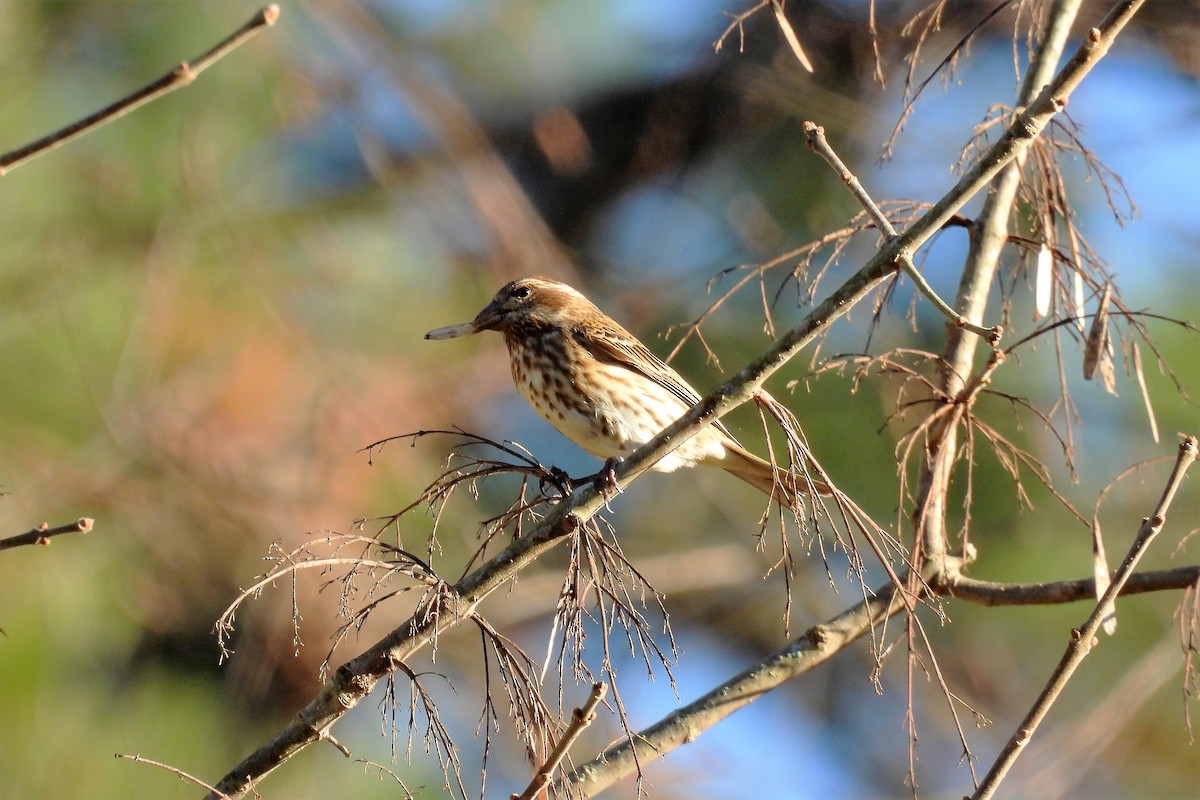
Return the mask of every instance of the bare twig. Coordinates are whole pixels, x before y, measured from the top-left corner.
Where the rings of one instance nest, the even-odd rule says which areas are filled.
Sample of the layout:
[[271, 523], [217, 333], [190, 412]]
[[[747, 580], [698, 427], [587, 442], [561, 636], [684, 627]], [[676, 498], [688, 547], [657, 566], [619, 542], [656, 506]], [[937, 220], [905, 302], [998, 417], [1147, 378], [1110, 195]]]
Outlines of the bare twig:
[[[916, 70], [921, 61], [920, 55], [931, 34], [937, 30], [941, 23], [941, 15], [944, 4], [931, 4], [918, 13], [906, 26], [902, 35], [906, 35], [923, 21], [923, 28], [908, 58], [909, 68], [904, 91], [905, 104], [898, 116], [892, 132], [884, 146], [883, 159], [891, 158], [894, 145], [917, 101], [936, 76], [946, 70], [952, 74], [957, 60], [977, 34], [1000, 13], [1013, 4], [1014, 0], [1005, 0], [977, 21], [958, 41], [920, 84], [913, 88]], [[876, 66], [877, 74], [880, 67]]]
[[192, 783], [207, 790], [221, 800], [231, 800], [231, 798], [198, 778], [174, 766], [146, 758], [136, 754], [127, 754], [117, 753], [113, 756], [118, 759], [129, 760], [138, 763], [142, 763], [163, 769], [174, 774], [183, 781]]
[[[1040, 583], [1017, 583], [997, 582], [975, 579], [956, 573], [950, 573], [935, 587], [938, 592], [966, 601], [987, 606], [1002, 606], [1019, 605], [1024, 606], [1058, 604], [1098, 599], [1095, 578], [1088, 578]], [[1121, 596], [1161, 591], [1186, 589], [1200, 581], [1200, 565], [1192, 565], [1171, 569], [1133, 573], [1120, 591]]]
[[404, 800], [416, 800], [416, 796], [409, 789], [401, 777], [391, 768], [385, 765], [363, 758], [357, 758], [354, 763], [359, 763], [364, 765], [364, 769], [375, 769], [381, 776], [385, 775], [391, 778], [397, 785], [403, 793]]
[[744, 52], [745, 34], [744, 25], [746, 20], [755, 13], [765, 8], [770, 4], [771, 0], [762, 0], [747, 10], [737, 14], [723, 12], [725, 16], [733, 19], [714, 44], [714, 52], [720, 52], [723, 47], [725, 41], [736, 28], [739, 34], [739, 52]]
[[[810, 121], [805, 121], [803, 126], [810, 147], [827, 161], [886, 238], [891, 241], [899, 234], [853, 173], [840, 158], [828, 143], [822, 127]], [[911, 253], [902, 250], [897, 257], [897, 264], [910, 278], [921, 293], [927, 297], [937, 310], [959, 327], [977, 334], [994, 346], [998, 344], [1002, 330], [1000, 327], [984, 327], [976, 324], [957, 312], [934, 291], [912, 261]]]
[[770, 0], [776, 20], [791, 50], [802, 67], [810, 73], [814, 72], [813, 66], [803, 49], [795, 30], [787, 18], [784, 9], [784, 0]]
[[29, 545], [49, 545], [51, 537], [63, 534], [74, 533], [89, 533], [95, 524], [92, 518], [82, 517], [73, 522], [52, 528], [44, 522], [39, 526], [27, 532], [0, 540], [0, 550]]
[[991, 797], [1025, 747], [1077, 668], [1092, 649], [1097, 631], [1111, 612], [1115, 600], [1149, 545], [1165, 524], [1167, 512], [1187, 471], [1197, 457], [1197, 438], [1189, 435], [1180, 445], [1176, 462], [1159, 501], [1151, 516], [1145, 517], [1126, 556], [1115, 573], [1111, 583], [1084, 624], [1072, 632], [1071, 640], [1058, 666], [1026, 716], [1005, 746], [973, 796], [974, 800], [984, 800]]
[[50, 151], [174, 90], [189, 84], [204, 70], [265, 28], [273, 25], [280, 16], [280, 6], [272, 4], [258, 11], [246, 24], [206, 52], [189, 62], [182, 62], [158, 79], [127, 96], [79, 120], [36, 141], [0, 155], [0, 176], [38, 155]]
[[554, 772], [558, 768], [573, 744], [596, 717], [595, 709], [603, 699], [607, 691], [607, 684], [598, 681], [593, 686], [589, 697], [582, 706], [573, 710], [571, 722], [542, 767], [538, 769], [530, 785], [519, 795], [512, 795], [513, 800], [533, 800], [548, 784]]
[[888, 218], [874, 201], [858, 179], [832, 148], [825, 136], [824, 128], [811, 121], [803, 122], [803, 129], [807, 138], [807, 145], [825, 160], [831, 166], [854, 197], [864, 209], [877, 229], [890, 239], [898, 235]]
[[401, 669], [404, 659], [433, 642], [441, 632], [473, 617], [474, 610], [485, 597], [509, 581], [520, 571], [576, 530], [582, 518], [590, 518], [603, 506], [603, 498], [593, 489], [582, 493], [570, 501], [559, 503], [544, 521], [513, 542], [489, 561], [453, 586], [443, 586], [442, 591], [430, 593], [410, 618], [362, 653], [333, 672], [317, 695], [273, 737], [229, 772], [216, 787], [232, 797], [242, 797], [259, 780], [309, 745], [321, 740], [341, 717], [368, 696], [380, 680]]

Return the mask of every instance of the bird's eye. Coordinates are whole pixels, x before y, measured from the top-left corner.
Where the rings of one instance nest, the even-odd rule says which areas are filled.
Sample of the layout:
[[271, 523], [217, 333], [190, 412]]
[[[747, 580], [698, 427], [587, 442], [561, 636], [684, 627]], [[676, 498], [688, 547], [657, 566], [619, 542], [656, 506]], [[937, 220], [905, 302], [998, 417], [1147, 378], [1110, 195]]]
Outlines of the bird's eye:
[[530, 296], [532, 289], [526, 285], [514, 287], [512, 293], [512, 297], [519, 299], [524, 299]]

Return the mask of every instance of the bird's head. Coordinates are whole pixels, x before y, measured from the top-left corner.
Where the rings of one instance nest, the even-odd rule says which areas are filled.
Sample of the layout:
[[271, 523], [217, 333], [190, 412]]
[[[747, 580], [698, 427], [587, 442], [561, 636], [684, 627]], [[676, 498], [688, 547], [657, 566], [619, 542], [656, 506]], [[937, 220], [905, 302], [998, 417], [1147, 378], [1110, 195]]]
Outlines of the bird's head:
[[505, 285], [471, 322], [435, 329], [424, 335], [426, 339], [447, 339], [474, 334], [485, 330], [506, 331], [522, 328], [565, 327], [573, 321], [595, 309], [592, 303], [576, 290], [565, 284], [542, 278], [531, 277], [515, 280]]

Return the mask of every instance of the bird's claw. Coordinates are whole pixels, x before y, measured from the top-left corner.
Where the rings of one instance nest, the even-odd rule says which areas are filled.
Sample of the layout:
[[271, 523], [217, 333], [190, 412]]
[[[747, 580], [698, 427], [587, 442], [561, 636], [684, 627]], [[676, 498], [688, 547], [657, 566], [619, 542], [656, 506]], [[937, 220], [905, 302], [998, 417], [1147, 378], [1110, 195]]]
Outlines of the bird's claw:
[[604, 499], [607, 505], [608, 500], [620, 493], [621, 490], [617, 482], [616, 468], [622, 463], [623, 459], [618, 456], [607, 458], [602, 468], [593, 477], [594, 486]]
[[551, 466], [546, 476], [542, 480], [543, 491], [546, 484], [548, 483], [554, 486], [564, 498], [571, 495], [578, 484], [566, 471], [556, 466]]
[[558, 490], [563, 497], [571, 495], [579, 486], [591, 483], [601, 495], [606, 503], [621, 492], [617, 479], [616, 470], [623, 460], [620, 456], [608, 458], [598, 472], [575, 480], [564, 470], [556, 466], [551, 466], [540, 478], [541, 488], [544, 493], [547, 485], [551, 485]]

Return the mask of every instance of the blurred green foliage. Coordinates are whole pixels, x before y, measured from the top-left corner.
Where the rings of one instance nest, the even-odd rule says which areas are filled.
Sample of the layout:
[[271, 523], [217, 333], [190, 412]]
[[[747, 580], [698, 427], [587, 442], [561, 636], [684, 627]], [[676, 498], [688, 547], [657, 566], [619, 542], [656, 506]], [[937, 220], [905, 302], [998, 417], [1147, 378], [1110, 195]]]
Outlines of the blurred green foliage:
[[[392, 434], [457, 425], [522, 442], [546, 462], [593, 468], [515, 400], [498, 337], [451, 344], [422, 342], [424, 330], [470, 318], [504, 279], [525, 271], [567, 277], [664, 354], [657, 332], [695, 317], [712, 301], [704, 283], [716, 270], [764, 260], [841, 224], [855, 211], [847, 194], [799, 142], [798, 119], [823, 111], [847, 158], [872, 177], [877, 133], [895, 120], [895, 95], [872, 88], [861, 54], [830, 45], [813, 87], [798, 87], [770, 26], [747, 26], [748, 52], [709, 51], [725, 22], [706, 4], [702, 18], [677, 3], [593, 7], [585, 17], [567, 3], [491, 3], [485, 14], [441, 15], [421, 4], [377, 4], [378, 37], [398, 41], [413, 62], [392, 71], [383, 48], [338, 3], [285, 4], [283, 20], [179, 91], [0, 178], [0, 490], [0, 536], [91, 515], [95, 532], [0, 554], [0, 769], [6, 797], [196, 797], [193, 786], [111, 754], [135, 752], [213, 781], [278, 728], [315, 692], [339, 604], [314, 574], [299, 580], [302, 646], [295, 646], [288, 586], [278, 586], [240, 611], [233, 659], [221, 664], [212, 629], [219, 613], [263, 570], [268, 546], [392, 513], [412, 501], [440, 467], [446, 442], [393, 443], [369, 463], [360, 448]], [[17, 2], [0, 3], [3, 148], [15, 147], [86, 114], [203, 51], [253, 12], [245, 3]], [[719, 475], [648, 476], [615, 509], [620, 538], [635, 562], [695, 547], [736, 543], [752, 565], [717, 588], [682, 589], [667, 599], [687, 657], [693, 648], [717, 681], [785, 642], [779, 573], [761, 581], [778, 553], [755, 551], [757, 500]], [[949, 601], [951, 626], [930, 628], [949, 681], [995, 724], [973, 739], [984, 763], [1022, 714], [1083, 608], [990, 609]], [[1164, 442], [1149, 443], [1135, 384], [1122, 376], [1119, 399], [1076, 379], [1078, 482], [1061, 465], [1061, 447], [1038, 423], [1000, 398], [980, 402], [988, 420], [1048, 461], [1061, 491], [1085, 517], [1101, 487], [1137, 460], [1172, 454], [1175, 431], [1195, 431], [1195, 410], [1157, 368], [1146, 369]], [[849, 371], [786, 387], [809, 373], [807, 363], [793, 365], [769, 388], [795, 408], [824, 467], [881, 522], [896, 518], [895, 443], [909, 423], [890, 419], [899, 385], [885, 377], [853, 389]], [[907, 759], [900, 656], [885, 674], [886, 700], [873, 698], [862, 653], [769, 702], [803, 707], [835, 754], [822, 767], [841, 792], [899, 795]], [[1002, 468], [981, 448], [975, 462], [971, 531], [979, 577], [1029, 582], [1090, 575], [1088, 529], [1041, 488], [1023, 510]], [[1183, 724], [1179, 655], [1106, 739], [1058, 770], [1089, 772], [1064, 793], [1190, 797], [1200, 773]], [[1049, 737], [1084, 718], [1131, 669], [1176, 637], [1178, 596], [1163, 594], [1123, 602], [1118, 638], [1104, 641], [1055, 712]], [[266, 797], [398, 797], [396, 785], [322, 747], [291, 762], [262, 786]], [[706, 389], [765, 347], [760, 302], [750, 290], [704, 328], [720, 368], [691, 343], [675, 364]], [[870, 341], [866, 307], [836, 328], [822, 354], [940, 344], [941, 322], [919, 309], [919, 334], [904, 320], [909, 298], [893, 297]], [[923, 688], [921, 766], [933, 796], [962, 792], [967, 782], [937, 697]], [[582, 175], [555, 173], [528, 133], [542, 113], [562, 105], [578, 117], [593, 150]], [[454, 674], [461, 695], [441, 690], [461, 741], [473, 742], [481, 692], [474, 642], [447, 641], [434, 669]], [[502, 506], [512, 485], [449, 508], [433, 563], [455, 577], [473, 548], [478, 521]], [[420, 81], [459, 101], [496, 148], [497, 159], [451, 146], [404, 80]], [[1164, 468], [1123, 483], [1101, 511], [1113, 564], [1156, 497]], [[1119, 268], [1132, 304], [1188, 318], [1197, 278], [1162, 255], [1163, 282]], [[792, 633], [854, 602], [856, 591], [813, 559], [801, 563]], [[1048, 341], [1001, 371], [996, 386], [1048, 409], [1057, 401], [1056, 356]], [[387, 763], [389, 744], [372, 709], [360, 708], [337, 734], [361, 756]], [[715, 796], [729, 785], [670, 765], [651, 765], [657, 796]], [[1153, 328], [1184, 384], [1196, 378], [1195, 338], [1167, 325]], [[393, 765], [420, 797], [442, 797], [443, 775], [417, 743], [411, 765]], [[1147, 567], [1189, 562], [1170, 553], [1200, 506], [1189, 491]], [[508, 795], [524, 777], [521, 755], [509, 746], [493, 762], [488, 791]], [[539, 657], [553, 594], [512, 625]], [[398, 604], [332, 657], [334, 666], [405, 616]], [[699, 740], [736, 780], [761, 756]], [[937, 151], [938, 161], [899, 179], [943, 185], [953, 153]], [[403, 542], [420, 552], [433, 522], [420, 516], [402, 524]], [[947, 257], [928, 267], [938, 289], [953, 292], [954, 263]], [[782, 326], [805, 312], [787, 288], [774, 309]], [[828, 291], [874, 243], [863, 241], [821, 285]], [[732, 422], [746, 440], [761, 443], [756, 415], [744, 410]], [[529, 206], [514, 207], [501, 187], [518, 186]], [[587, 740], [598, 747], [618, 733], [608, 726]], [[478, 743], [463, 758], [475, 781]], [[516, 230], [483, 212], [511, 212]], [[1076, 376], [1079, 354], [1063, 356]]]

